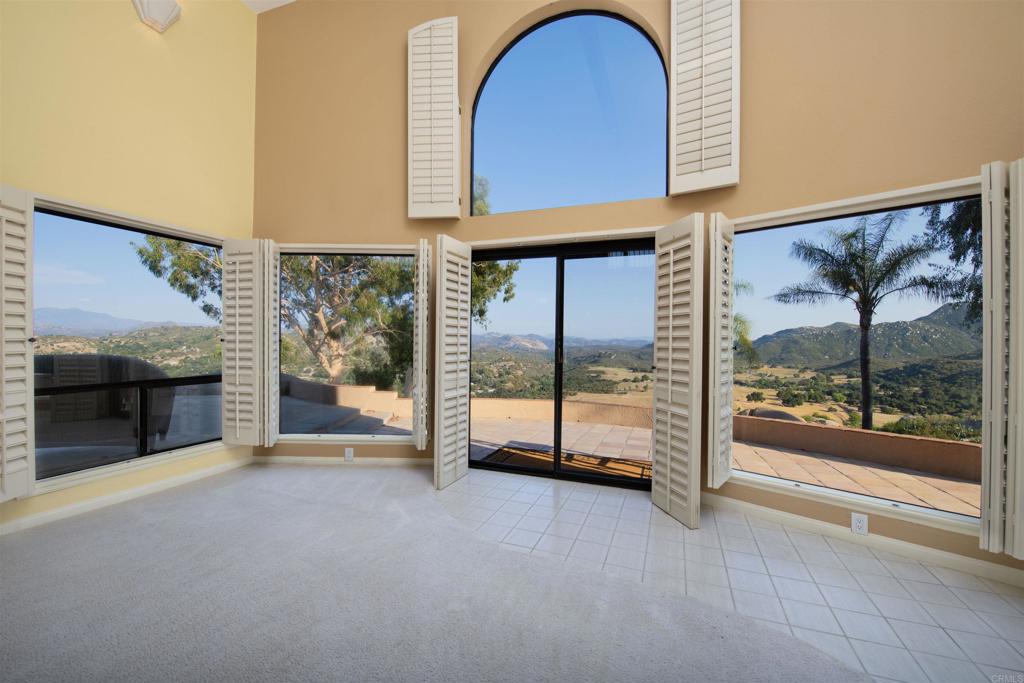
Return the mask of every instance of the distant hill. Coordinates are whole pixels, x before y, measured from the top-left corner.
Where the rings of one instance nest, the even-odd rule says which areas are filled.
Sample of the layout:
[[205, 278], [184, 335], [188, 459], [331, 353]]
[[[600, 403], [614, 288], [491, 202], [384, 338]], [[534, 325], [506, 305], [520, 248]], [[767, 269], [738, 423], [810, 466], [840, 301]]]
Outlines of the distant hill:
[[108, 314], [75, 308], [50, 308], [44, 307], [34, 309], [33, 327], [36, 335], [61, 335], [85, 337], [101, 337], [113, 334], [120, 334], [142, 329], [162, 327], [207, 327], [200, 325], [193, 325], [168, 321], [148, 321], [120, 318]]
[[[969, 357], [981, 353], [982, 335], [978, 326], [968, 327], [965, 323], [965, 307], [957, 304], [945, 304], [928, 315], [914, 320], [874, 324], [871, 329], [871, 358], [881, 367], [890, 367], [904, 363], [943, 357]], [[856, 325], [838, 322], [824, 327], [804, 327], [788, 329], [760, 337], [752, 343], [763, 362], [773, 366], [820, 369], [844, 369], [854, 367], [859, 356], [859, 329]]]
[[[474, 349], [482, 349], [487, 348], [514, 351], [523, 351], [550, 352], [554, 350], [554, 338], [535, 334], [515, 335], [488, 332], [473, 334], [472, 343]], [[593, 348], [622, 349], [641, 348], [652, 345], [651, 340], [634, 338], [608, 339], [594, 339], [568, 336], [564, 338], [565, 348]]]
[[35, 347], [35, 355], [68, 354], [107, 354], [140, 358], [161, 368], [171, 377], [178, 377], [208, 374], [217, 374], [221, 372], [221, 352], [219, 339], [220, 327], [167, 325], [156, 327], [147, 327], [127, 332], [94, 337], [69, 335], [40, 335]]

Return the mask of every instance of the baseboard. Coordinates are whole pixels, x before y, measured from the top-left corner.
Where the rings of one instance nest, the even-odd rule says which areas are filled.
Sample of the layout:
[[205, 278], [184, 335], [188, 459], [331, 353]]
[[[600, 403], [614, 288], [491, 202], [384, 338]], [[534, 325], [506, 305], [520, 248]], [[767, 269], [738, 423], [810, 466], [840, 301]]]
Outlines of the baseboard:
[[356, 457], [347, 461], [344, 457], [336, 456], [301, 456], [274, 455], [270, 456], [253, 456], [253, 464], [292, 464], [315, 465], [360, 465], [427, 466], [432, 465], [433, 461], [431, 457]]
[[87, 500], [31, 515], [0, 524], [0, 536], [27, 529], [131, 500], [245, 466], [251, 463], [251, 458], [240, 458], [202, 469], [163, 479], [108, 495]]
[[701, 492], [701, 502], [712, 507], [751, 514], [763, 519], [806, 531], [846, 540], [880, 550], [909, 557], [913, 559], [973, 574], [1012, 585], [1024, 587], [1024, 570], [1019, 569], [916, 544], [906, 541], [878, 535], [859, 536], [846, 527], [707, 492]]

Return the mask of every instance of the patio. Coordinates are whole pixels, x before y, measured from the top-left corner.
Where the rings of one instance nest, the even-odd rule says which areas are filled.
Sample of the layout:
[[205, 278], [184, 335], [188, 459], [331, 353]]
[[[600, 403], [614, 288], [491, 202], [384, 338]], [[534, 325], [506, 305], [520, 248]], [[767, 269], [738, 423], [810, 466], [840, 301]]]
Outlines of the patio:
[[[973, 481], [814, 452], [763, 444], [735, 441], [733, 466], [737, 470], [910, 504], [921, 507], [977, 517], [980, 509], [980, 482]], [[591, 423], [565, 423], [564, 436], [566, 453], [595, 456], [601, 460], [608, 473], [620, 474], [618, 461], [650, 462], [651, 429]], [[473, 418], [471, 424], [471, 459], [478, 462], [503, 450], [530, 451], [534, 459], [549, 461], [553, 447], [552, 423], [542, 420]], [[507, 458], [516, 455], [503, 452], [498, 457]]]

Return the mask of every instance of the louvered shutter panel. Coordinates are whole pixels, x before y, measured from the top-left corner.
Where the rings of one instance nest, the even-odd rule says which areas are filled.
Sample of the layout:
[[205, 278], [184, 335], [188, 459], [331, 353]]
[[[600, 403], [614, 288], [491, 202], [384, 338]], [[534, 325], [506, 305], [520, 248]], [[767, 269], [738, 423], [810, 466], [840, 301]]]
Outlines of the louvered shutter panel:
[[669, 145], [670, 167], [670, 195], [738, 184], [739, 178], [740, 0], [671, 0], [670, 106]]
[[1024, 323], [1023, 280], [1020, 268], [1024, 265], [1022, 225], [1021, 161], [1009, 165], [999, 162], [982, 167], [984, 340], [983, 353], [983, 429], [982, 504], [980, 544], [983, 549], [1024, 558], [1024, 545], [1020, 496], [1023, 490], [1021, 417], [1024, 370], [1021, 366]]
[[427, 239], [419, 239], [416, 260], [414, 303], [413, 368], [413, 435], [417, 450], [425, 450], [428, 442], [427, 405], [429, 391], [427, 373], [428, 360], [429, 308], [430, 247]]
[[710, 318], [708, 327], [709, 373], [710, 392], [709, 411], [708, 485], [712, 488], [718, 488], [728, 480], [732, 473], [732, 460], [733, 350], [734, 340], [733, 317], [733, 255], [734, 231], [732, 223], [721, 213], [712, 214], [710, 236]]
[[470, 365], [470, 327], [471, 247], [445, 235], [439, 235], [437, 250], [435, 373], [435, 394], [434, 463], [436, 488], [443, 489], [466, 474], [468, 470]]
[[1009, 311], [1010, 327], [1007, 342], [1010, 349], [1008, 376], [1008, 414], [1007, 429], [1008, 447], [1007, 488], [1006, 492], [1007, 504], [1006, 513], [1008, 522], [1007, 539], [1008, 553], [1019, 559], [1024, 559], [1024, 159], [1011, 163], [1009, 177], [1010, 184], [1009, 199], [1009, 237], [1007, 245], [1009, 249]]
[[456, 16], [429, 21], [410, 30], [408, 36], [408, 214], [410, 218], [428, 218], [459, 217], [461, 184], [460, 167], [460, 108], [458, 98], [458, 24]]
[[280, 431], [280, 251], [273, 240], [260, 240], [263, 263], [264, 319], [263, 323], [264, 345], [264, 418], [262, 426], [264, 446], [272, 446], [277, 442]]
[[701, 424], [703, 269], [703, 214], [693, 214], [656, 232], [654, 416], [652, 502], [690, 528], [696, 528], [699, 523], [700, 461]]
[[262, 267], [262, 250], [259, 240], [225, 240], [222, 253], [223, 270], [222, 281], [222, 436], [225, 443], [241, 445], [260, 445], [262, 436], [263, 404], [261, 400], [263, 392], [264, 332], [263, 326], [264, 310]]
[[2, 351], [0, 362], [0, 502], [30, 494], [34, 488], [33, 356], [30, 339], [32, 324], [31, 284], [33, 202], [28, 192], [0, 185], [0, 286], [2, 290], [2, 312], [0, 316], [0, 347]]

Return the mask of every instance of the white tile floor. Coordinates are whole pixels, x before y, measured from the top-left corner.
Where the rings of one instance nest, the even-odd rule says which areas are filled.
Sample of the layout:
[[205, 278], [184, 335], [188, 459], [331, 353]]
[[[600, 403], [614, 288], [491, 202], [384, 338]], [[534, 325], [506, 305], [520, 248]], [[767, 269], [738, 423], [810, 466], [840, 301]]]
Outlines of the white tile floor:
[[882, 681], [1024, 683], [1024, 589], [876, 550], [852, 542], [810, 533], [731, 511], [702, 509], [700, 530], [689, 530], [650, 504], [649, 493], [472, 469], [469, 475], [437, 495], [442, 505], [481, 536], [517, 551], [563, 559], [566, 563], [603, 571], [687, 595], [761, 620], [768, 625], [800, 638]]

